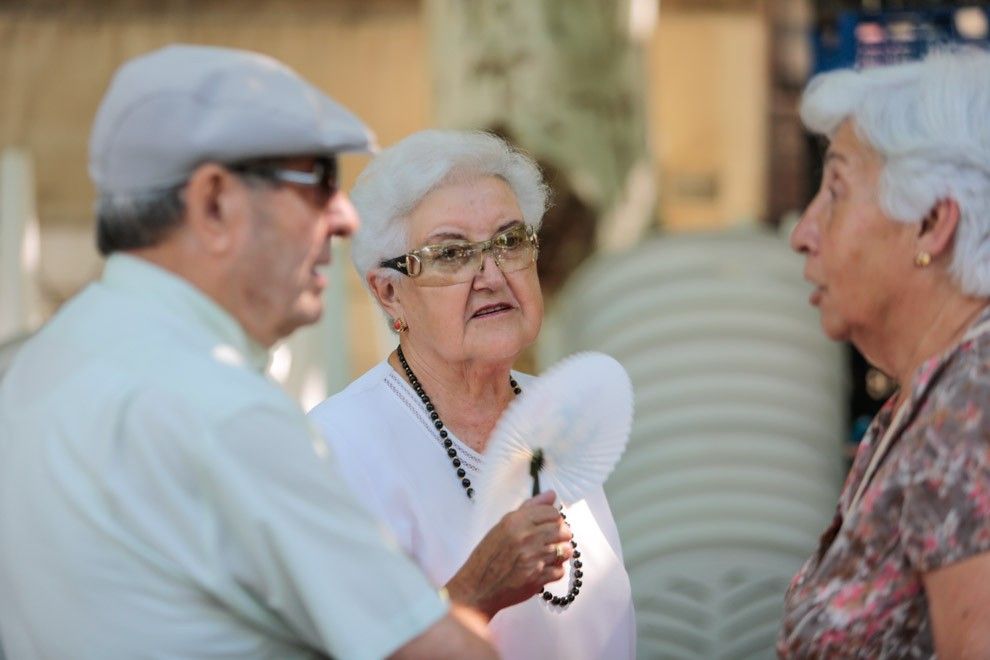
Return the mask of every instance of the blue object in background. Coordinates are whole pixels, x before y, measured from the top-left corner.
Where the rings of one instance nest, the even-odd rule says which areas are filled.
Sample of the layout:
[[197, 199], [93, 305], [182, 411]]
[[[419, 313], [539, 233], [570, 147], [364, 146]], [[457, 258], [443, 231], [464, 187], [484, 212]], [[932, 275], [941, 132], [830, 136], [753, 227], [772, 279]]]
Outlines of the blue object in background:
[[819, 25], [813, 34], [814, 74], [840, 68], [860, 68], [894, 63], [922, 58], [932, 47], [947, 45], [968, 45], [990, 49], [990, 35], [987, 30], [990, 23], [990, 10], [982, 6], [969, 6], [911, 11], [905, 10], [873, 12], [853, 11], [842, 11], [835, 21]]
[[872, 419], [869, 415], [859, 415], [853, 422], [851, 426], [849, 440], [849, 445], [857, 445], [861, 442], [867, 431]]

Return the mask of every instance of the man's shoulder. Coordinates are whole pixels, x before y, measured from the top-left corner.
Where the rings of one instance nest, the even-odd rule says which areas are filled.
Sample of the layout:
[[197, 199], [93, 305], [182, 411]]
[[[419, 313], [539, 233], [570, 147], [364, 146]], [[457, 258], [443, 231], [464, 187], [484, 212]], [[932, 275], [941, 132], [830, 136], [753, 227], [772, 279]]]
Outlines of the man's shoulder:
[[106, 297], [98, 289], [92, 288], [73, 299], [21, 349], [5, 378], [7, 391], [18, 390], [26, 396], [28, 392], [54, 397], [74, 397], [82, 400], [104, 396], [108, 387], [125, 397], [127, 392], [154, 391], [165, 397], [187, 401], [191, 407], [203, 409], [208, 416], [228, 416], [241, 408], [264, 404], [299, 411], [290, 398], [262, 373], [249, 366], [248, 361], [222, 346], [209, 346], [197, 341], [187, 341], [176, 329], [142, 316], [139, 309]]

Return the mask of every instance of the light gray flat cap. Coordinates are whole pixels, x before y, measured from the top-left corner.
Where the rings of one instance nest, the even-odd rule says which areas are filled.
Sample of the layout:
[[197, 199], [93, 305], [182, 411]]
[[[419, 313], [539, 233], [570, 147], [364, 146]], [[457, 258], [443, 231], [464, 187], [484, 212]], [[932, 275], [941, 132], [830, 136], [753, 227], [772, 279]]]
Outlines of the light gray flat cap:
[[89, 172], [99, 191], [113, 193], [137, 193], [174, 186], [184, 181], [196, 166], [209, 161], [232, 163], [254, 158], [318, 155], [375, 150], [375, 136], [357, 117], [277, 60], [254, 52], [208, 46], [172, 45], [128, 61], [117, 71], [98, 109], [90, 140]]

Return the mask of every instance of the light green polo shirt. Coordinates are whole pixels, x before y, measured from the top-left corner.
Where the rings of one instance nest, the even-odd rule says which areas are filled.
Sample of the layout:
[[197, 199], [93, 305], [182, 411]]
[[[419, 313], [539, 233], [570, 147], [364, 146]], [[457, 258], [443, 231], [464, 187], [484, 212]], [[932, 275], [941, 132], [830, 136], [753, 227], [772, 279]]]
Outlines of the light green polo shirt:
[[439, 620], [448, 608], [413, 563], [387, 539], [339, 478], [334, 458], [293, 401], [262, 373], [268, 353], [248, 338], [236, 320], [183, 279], [138, 258], [116, 254], [108, 260], [103, 277], [72, 300], [21, 350], [0, 386], [0, 639], [11, 658], [295, 658], [327, 654], [342, 658], [373, 658], [385, 656]]

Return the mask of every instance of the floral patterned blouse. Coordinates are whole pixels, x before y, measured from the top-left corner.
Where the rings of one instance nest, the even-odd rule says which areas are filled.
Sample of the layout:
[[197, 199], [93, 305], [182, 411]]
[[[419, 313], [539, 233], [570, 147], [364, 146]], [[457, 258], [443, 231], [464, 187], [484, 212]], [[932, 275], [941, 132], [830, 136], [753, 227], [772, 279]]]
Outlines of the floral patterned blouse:
[[842, 492], [833, 524], [822, 536], [821, 546], [794, 577], [786, 595], [784, 617], [776, 648], [780, 658], [928, 658], [936, 656], [922, 574], [990, 550], [990, 308], [986, 309], [958, 346], [925, 362], [916, 374], [915, 385], [888, 451], [853, 511], [849, 508], [877, 446], [894, 417], [894, 398], [881, 409], [866, 433]]

